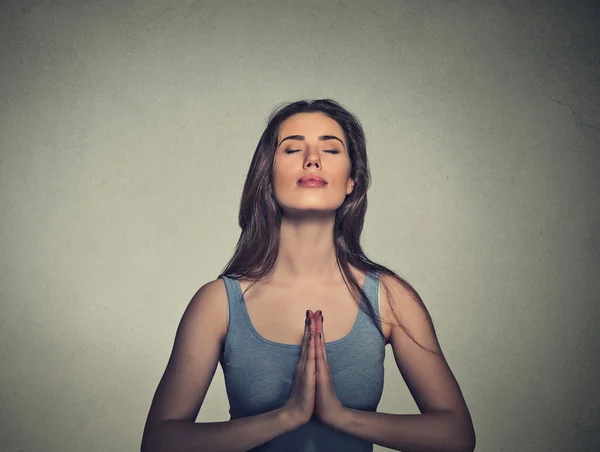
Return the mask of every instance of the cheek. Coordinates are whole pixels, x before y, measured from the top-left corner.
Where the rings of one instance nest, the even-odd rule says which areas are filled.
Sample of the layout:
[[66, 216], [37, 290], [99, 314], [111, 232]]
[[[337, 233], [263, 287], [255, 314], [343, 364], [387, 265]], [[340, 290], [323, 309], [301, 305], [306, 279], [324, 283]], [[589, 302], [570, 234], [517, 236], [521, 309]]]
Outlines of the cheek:
[[272, 179], [272, 191], [274, 196], [278, 197], [277, 194], [280, 196], [285, 193], [289, 191], [293, 182], [291, 177], [283, 172], [281, 167], [277, 169], [277, 170], [273, 172]]
[[272, 179], [274, 183], [282, 184], [288, 184], [293, 181], [294, 175], [294, 168], [285, 165], [279, 164], [274, 164], [272, 172]]
[[274, 171], [272, 177], [273, 187], [280, 186], [285, 179], [285, 175], [283, 175], [281, 171], [277, 170], [279, 171]]

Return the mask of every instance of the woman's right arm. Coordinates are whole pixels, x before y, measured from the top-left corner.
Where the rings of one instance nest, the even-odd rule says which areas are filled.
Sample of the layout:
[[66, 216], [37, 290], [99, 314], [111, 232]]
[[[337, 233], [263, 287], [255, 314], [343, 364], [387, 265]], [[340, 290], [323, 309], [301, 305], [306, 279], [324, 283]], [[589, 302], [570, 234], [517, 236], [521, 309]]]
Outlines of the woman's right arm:
[[299, 426], [282, 408], [253, 416], [221, 422], [196, 423], [195, 419], [201, 407], [217, 366], [226, 330], [228, 303], [224, 280], [218, 279], [202, 286], [191, 300], [183, 315], [177, 331], [171, 356], [153, 399], [144, 430], [141, 447], [141, 452], [172, 452], [247, 451]]

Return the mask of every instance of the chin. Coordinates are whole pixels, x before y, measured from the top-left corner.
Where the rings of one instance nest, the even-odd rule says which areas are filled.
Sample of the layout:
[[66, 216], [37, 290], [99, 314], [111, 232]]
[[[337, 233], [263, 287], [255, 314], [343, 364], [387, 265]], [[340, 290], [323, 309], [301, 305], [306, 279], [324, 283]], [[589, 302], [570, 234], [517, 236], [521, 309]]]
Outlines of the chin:
[[280, 204], [280, 206], [285, 213], [295, 215], [301, 214], [312, 215], [316, 214], [325, 215], [327, 214], [334, 215], [337, 210], [342, 204], [309, 203], [297, 203], [295, 204], [290, 204], [284, 205]]

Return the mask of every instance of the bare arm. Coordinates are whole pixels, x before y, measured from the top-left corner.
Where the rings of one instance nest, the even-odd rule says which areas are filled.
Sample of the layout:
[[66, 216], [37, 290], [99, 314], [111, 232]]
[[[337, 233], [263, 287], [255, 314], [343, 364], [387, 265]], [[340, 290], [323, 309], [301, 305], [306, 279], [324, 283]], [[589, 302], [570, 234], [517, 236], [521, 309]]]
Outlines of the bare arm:
[[159, 422], [145, 438], [142, 443], [142, 452], [193, 452], [241, 452], [249, 450], [295, 428], [280, 409], [249, 417], [220, 422], [200, 423], [176, 420]]
[[[424, 350], [414, 343], [402, 329], [393, 328], [390, 340], [398, 368], [416, 402], [421, 414], [392, 414], [360, 411], [346, 408], [343, 413], [332, 427], [365, 440], [390, 448], [407, 452], [428, 452], [441, 451], [473, 452], [476, 442], [475, 433], [471, 417], [459, 386], [443, 354], [435, 333], [434, 326], [425, 306], [413, 293], [394, 279], [386, 278], [393, 298], [389, 300], [386, 293], [382, 291], [382, 309], [394, 324], [399, 318], [393, 319], [394, 313], [400, 313], [400, 319], [413, 336], [415, 340], [428, 349], [438, 353], [433, 354]], [[395, 310], [388, 309], [393, 305]]]
[[449, 411], [431, 411], [420, 414], [393, 414], [377, 412], [363, 411], [345, 408], [344, 415], [339, 418], [334, 428], [370, 442], [395, 450], [406, 452], [473, 452], [475, 445], [475, 438], [466, 421], [461, 419], [460, 415]]
[[194, 423], [215, 372], [222, 346], [227, 316], [227, 295], [223, 280], [215, 280], [202, 286], [191, 300], [180, 322], [169, 361], [153, 399], [144, 430], [141, 447], [142, 452], [173, 452], [246, 451], [300, 426], [287, 413], [279, 409], [253, 416], [222, 422]]

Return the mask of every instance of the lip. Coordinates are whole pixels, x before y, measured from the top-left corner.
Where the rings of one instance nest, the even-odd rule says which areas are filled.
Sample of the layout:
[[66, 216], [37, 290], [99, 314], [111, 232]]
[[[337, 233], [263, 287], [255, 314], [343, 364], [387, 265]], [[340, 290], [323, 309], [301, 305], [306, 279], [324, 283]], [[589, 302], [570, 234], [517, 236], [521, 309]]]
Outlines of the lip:
[[310, 186], [317, 187], [325, 187], [327, 184], [324, 182], [312, 180], [306, 180], [308, 181], [299, 182], [298, 185], [310, 187]]
[[307, 174], [303, 176], [298, 180], [298, 184], [305, 185], [312, 185], [323, 186], [327, 184], [327, 183], [324, 179], [317, 175], [313, 174]]

